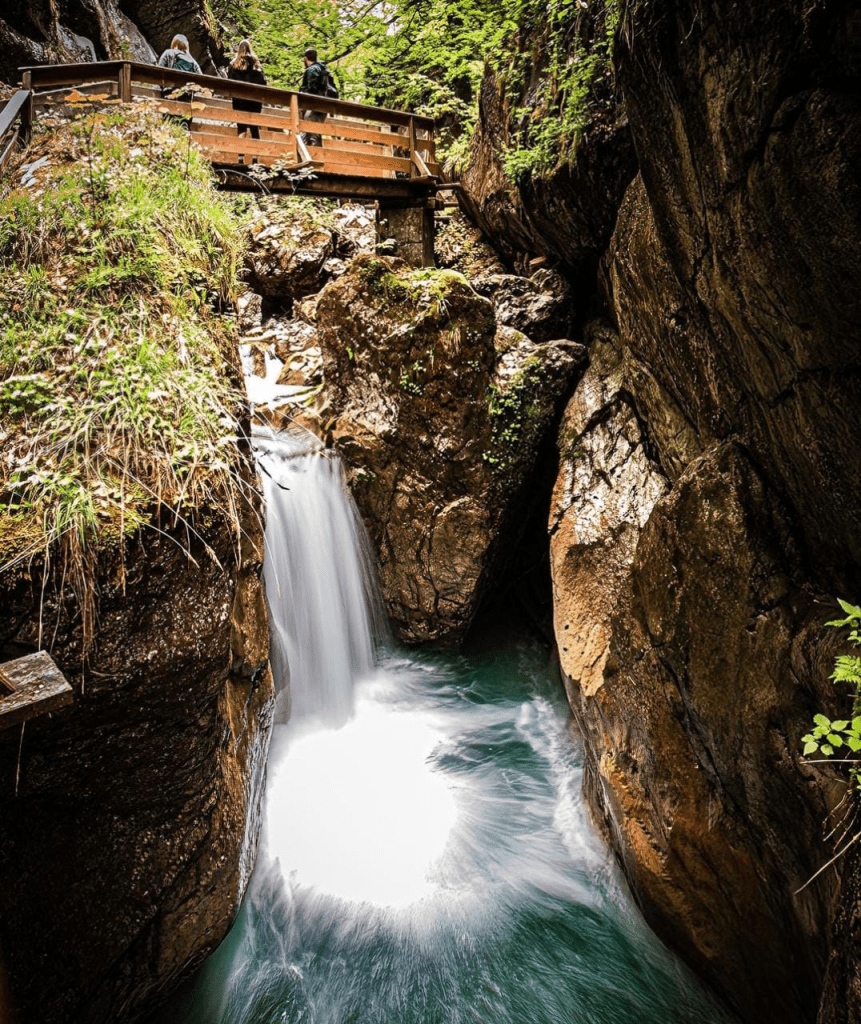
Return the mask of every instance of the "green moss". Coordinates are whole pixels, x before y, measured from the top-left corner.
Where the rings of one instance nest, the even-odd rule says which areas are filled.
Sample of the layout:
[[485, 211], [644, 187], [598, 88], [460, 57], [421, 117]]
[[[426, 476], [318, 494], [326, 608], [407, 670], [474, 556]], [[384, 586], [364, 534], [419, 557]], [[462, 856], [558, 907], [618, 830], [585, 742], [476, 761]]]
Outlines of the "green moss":
[[484, 460], [498, 474], [507, 473], [515, 466], [521, 455], [524, 444], [528, 443], [541, 414], [541, 410], [534, 400], [535, 393], [542, 383], [544, 369], [539, 357], [531, 356], [512, 377], [505, 387], [501, 389], [492, 384], [488, 390], [487, 399], [492, 431], [490, 449], [482, 455]]

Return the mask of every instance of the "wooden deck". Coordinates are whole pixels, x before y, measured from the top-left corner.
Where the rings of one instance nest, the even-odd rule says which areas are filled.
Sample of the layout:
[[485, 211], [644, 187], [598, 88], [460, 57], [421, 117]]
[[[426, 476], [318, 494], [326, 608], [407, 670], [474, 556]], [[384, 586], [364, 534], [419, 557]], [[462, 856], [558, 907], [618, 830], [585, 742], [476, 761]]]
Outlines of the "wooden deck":
[[[125, 102], [152, 100], [164, 114], [183, 118], [196, 142], [210, 158], [222, 188], [248, 191], [259, 187], [246, 171], [253, 161], [271, 168], [274, 164], [288, 171], [306, 168], [313, 173], [296, 182], [270, 177], [265, 186], [269, 189], [354, 199], [378, 200], [388, 205], [421, 206], [434, 196], [441, 179], [435, 149], [433, 118], [275, 88], [258, 86], [214, 76], [188, 74], [127, 60], [94, 63], [22, 67], [22, 92], [32, 97], [32, 103], [19, 93], [17, 114], [23, 134], [48, 106], [65, 103], [71, 89], [92, 94], [106, 93]], [[255, 100], [263, 105], [260, 114], [233, 109], [233, 99]], [[259, 141], [238, 133], [238, 125], [258, 127]], [[321, 136], [321, 146], [306, 146], [303, 132]], [[311, 110], [326, 115], [323, 122], [305, 120]]]

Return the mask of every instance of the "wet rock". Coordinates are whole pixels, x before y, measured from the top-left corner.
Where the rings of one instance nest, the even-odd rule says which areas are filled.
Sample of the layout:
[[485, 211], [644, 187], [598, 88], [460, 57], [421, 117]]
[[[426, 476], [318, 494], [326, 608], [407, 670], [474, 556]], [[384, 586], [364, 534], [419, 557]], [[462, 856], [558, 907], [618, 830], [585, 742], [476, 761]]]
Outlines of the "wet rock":
[[465, 633], [501, 559], [500, 540], [516, 510], [520, 492], [539, 443], [553, 417], [557, 400], [585, 358], [582, 347], [566, 342], [538, 345], [509, 327], [498, 331], [491, 303], [474, 292], [461, 275], [448, 271], [411, 271], [403, 262], [389, 258], [362, 256], [320, 295], [317, 312], [328, 399], [334, 415], [332, 434], [350, 466], [353, 491], [379, 555], [381, 583], [388, 611], [408, 641], [439, 640], [455, 644]]
[[237, 299], [237, 325], [241, 333], [245, 334], [262, 326], [262, 296], [252, 292], [246, 292]]
[[80, 3], [59, 5], [46, 0], [35, 0], [31, 3], [13, 3], [4, 8], [0, 26], [0, 77], [12, 83], [20, 81], [19, 67], [28, 65], [128, 58], [145, 63], [153, 63], [175, 34], [181, 32], [188, 37], [191, 49], [205, 73], [214, 74], [218, 65], [225, 63], [223, 50], [212, 34], [211, 23], [205, 4], [197, 0], [170, 0], [166, 3], [153, 0], [84, 0]]
[[568, 336], [573, 316], [570, 288], [559, 274], [550, 270], [539, 270], [530, 278], [507, 274], [491, 274], [472, 279], [471, 284], [478, 293], [490, 299], [494, 307], [498, 322], [524, 332], [535, 341], [545, 341]]
[[[458, 197], [463, 209], [510, 266], [523, 261], [523, 254], [547, 256], [566, 268], [580, 287], [592, 288], [594, 271], [612, 235], [619, 203], [636, 171], [636, 159], [624, 110], [613, 104], [596, 104], [588, 110], [588, 121], [570, 159], [543, 176], [525, 174], [512, 181], [504, 170], [505, 155], [514, 145], [516, 112], [520, 107], [534, 108], [535, 79], [541, 76], [541, 37], [547, 26], [537, 25], [520, 33], [519, 39], [532, 71], [523, 96], [512, 97], [491, 68], [486, 69], [482, 83], [478, 123]], [[552, 104], [546, 116], [558, 119], [558, 110]]]
[[447, 222], [438, 227], [435, 239], [435, 252], [437, 266], [444, 269], [452, 269], [464, 274], [471, 283], [478, 277], [493, 274], [504, 274], [506, 271], [495, 250], [483, 238], [480, 231], [458, 211], [454, 211]]
[[0, 732], [0, 874], [0, 939], [15, 1018], [21, 1024], [105, 1023], [137, 1019], [220, 943], [238, 910], [253, 864], [273, 698], [265, 603], [260, 577], [262, 549], [259, 508], [244, 508], [241, 541], [214, 518], [196, 522], [196, 534], [171, 522], [128, 542], [125, 557], [103, 549], [95, 567], [99, 628], [85, 658], [76, 599], [64, 586], [62, 566], [50, 573], [43, 591], [39, 566], [4, 573], [0, 639], [3, 649], [33, 649], [41, 637], [76, 692], [73, 707], [27, 723], [23, 738], [18, 729]]
[[589, 796], [616, 842], [635, 893], [659, 933], [687, 955], [699, 972], [751, 1021], [807, 1020], [815, 1004], [824, 950], [815, 938], [828, 921], [821, 891], [796, 894], [824, 859], [815, 837], [834, 792], [814, 783], [813, 772], [798, 765], [798, 738], [808, 726], [812, 707], [830, 702], [824, 670], [816, 687], [810, 668], [828, 665], [820, 611], [795, 581], [801, 568], [797, 534], [782, 502], [739, 447], [723, 443], [692, 463], [653, 511], [641, 534], [630, 570], [630, 588], [612, 616], [611, 641], [601, 672], [591, 675], [588, 688], [569, 684], [590, 753]]
[[290, 300], [314, 294], [320, 290], [331, 274], [325, 268], [335, 252], [332, 232], [326, 228], [315, 228], [305, 231], [286, 232], [277, 225], [268, 225], [254, 236], [254, 246], [248, 253], [248, 281], [252, 288], [264, 296], [284, 300]]
[[[647, 918], [751, 1023], [805, 1024], [815, 1018], [830, 922], [833, 876], [792, 895], [830, 855], [819, 828], [835, 792], [797, 763], [801, 739], [815, 710], [846, 716], [826, 681], [831, 669], [821, 623], [829, 618], [824, 593], [853, 597], [861, 579], [861, 502], [856, 445], [848, 424], [860, 421], [858, 279], [861, 259], [857, 168], [861, 146], [858, 100], [847, 96], [841, 75], [859, 67], [856, 23], [839, 4], [815, 8], [760, 0], [744, 9], [651, 0], [629, 6], [614, 52], [640, 171], [625, 191], [597, 290], [607, 295], [620, 354], [616, 400], [601, 398], [591, 428], [567, 421], [561, 446], [574, 445], [563, 463], [552, 524], [557, 633], [571, 699], [587, 740], [589, 800], [604, 822]], [[829, 975], [828, 1014], [836, 1015], [843, 985], [851, 1005], [859, 987], [856, 907], [842, 911]], [[484, 227], [531, 251], [536, 245], [514, 208], [527, 194], [504, 198], [500, 180], [497, 196], [487, 192]], [[639, 452], [670, 486], [646, 520], [618, 516], [643, 479], [622, 457]], [[503, 101], [489, 93], [478, 160], [505, 122]], [[532, 193], [544, 218], [557, 215], [561, 192]], [[601, 338], [592, 341], [596, 372], [607, 368]], [[610, 496], [594, 509], [587, 496]], [[583, 531], [598, 523], [597, 539]]]
[[348, 204], [333, 212], [332, 223], [337, 236], [336, 241], [336, 255], [343, 260], [347, 260], [363, 252], [368, 253], [372, 252], [376, 243], [376, 228], [374, 211], [357, 204]]
[[280, 321], [279, 328], [275, 333], [275, 351], [278, 357], [284, 362], [299, 353], [303, 353], [310, 357], [313, 353], [319, 358], [319, 349], [317, 343], [317, 328], [303, 320], [292, 319]]

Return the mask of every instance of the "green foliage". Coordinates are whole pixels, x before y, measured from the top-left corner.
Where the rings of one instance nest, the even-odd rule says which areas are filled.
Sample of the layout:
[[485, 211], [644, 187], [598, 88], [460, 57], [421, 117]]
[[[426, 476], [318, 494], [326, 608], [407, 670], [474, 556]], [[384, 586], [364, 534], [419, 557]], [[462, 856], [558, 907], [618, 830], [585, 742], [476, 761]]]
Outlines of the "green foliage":
[[212, 0], [215, 13], [235, 26], [236, 38], [227, 42], [234, 46], [242, 35], [250, 35], [271, 84], [296, 89], [303, 75], [302, 50], [313, 45], [336, 78], [342, 98], [416, 112], [438, 119], [437, 156], [451, 168], [463, 164], [477, 114], [478, 89], [487, 59], [505, 61], [506, 47], [530, 3], [525, 0], [462, 0], [456, 5], [446, 0], [388, 0], [384, 3], [370, 3], [366, 0], [244, 0], [237, 5]]
[[[830, 720], [820, 712], [814, 716], [814, 726], [811, 732], [802, 737], [804, 757], [819, 753], [828, 759], [838, 753], [852, 764], [850, 774], [856, 789], [861, 789], [861, 771], [857, 766], [858, 759], [851, 756], [861, 751], [861, 658], [855, 655], [841, 655], [836, 658], [834, 670], [830, 677], [835, 683], [849, 683], [853, 701], [852, 718], [845, 720]], [[848, 640], [857, 647], [861, 647], [861, 608], [839, 599], [840, 606], [846, 614], [845, 618], [831, 621], [826, 624], [836, 628], [850, 627]]]
[[423, 362], [416, 360], [410, 367], [406, 367], [401, 370], [399, 381], [400, 387], [406, 392], [415, 397], [421, 396], [424, 392], [424, 386], [420, 380], [425, 368]]
[[611, 74], [612, 47], [619, 16], [619, 0], [607, 0], [596, 22], [597, 31], [587, 32], [581, 21], [585, 5], [578, 0], [521, 0], [516, 6], [518, 28], [530, 27], [534, 33], [542, 25], [546, 62], [538, 76], [532, 63], [533, 51], [517, 53], [513, 60], [509, 55], [517, 39], [505, 38], [495, 65], [505, 83], [510, 102], [517, 103], [527, 96], [529, 102], [515, 109], [513, 121], [518, 125], [504, 158], [505, 174], [516, 183], [527, 177], [548, 175], [558, 165], [571, 161], [592, 113], [597, 84]]

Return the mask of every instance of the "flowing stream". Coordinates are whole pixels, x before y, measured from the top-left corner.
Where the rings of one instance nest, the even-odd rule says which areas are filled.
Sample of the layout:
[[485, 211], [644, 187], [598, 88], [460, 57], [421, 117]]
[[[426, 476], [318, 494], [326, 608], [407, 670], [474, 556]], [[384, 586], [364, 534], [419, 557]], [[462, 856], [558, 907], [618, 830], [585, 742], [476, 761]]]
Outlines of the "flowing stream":
[[647, 929], [587, 816], [580, 793], [581, 752], [569, 729], [566, 704], [557, 675], [539, 645], [506, 629], [475, 644], [468, 654], [403, 652], [385, 640], [363, 532], [336, 459], [329, 451], [303, 455], [294, 442], [257, 435], [258, 454], [268, 505], [266, 580], [276, 641], [274, 659], [282, 690], [270, 757], [259, 859], [242, 912], [232, 932], [196, 978], [158, 1018], [161, 1024], [730, 1024], [733, 1020]]

